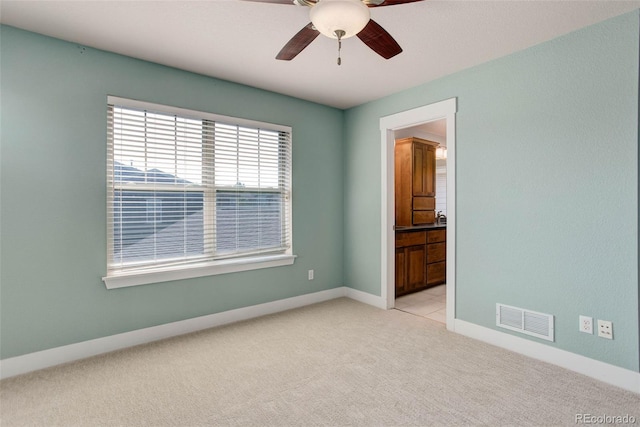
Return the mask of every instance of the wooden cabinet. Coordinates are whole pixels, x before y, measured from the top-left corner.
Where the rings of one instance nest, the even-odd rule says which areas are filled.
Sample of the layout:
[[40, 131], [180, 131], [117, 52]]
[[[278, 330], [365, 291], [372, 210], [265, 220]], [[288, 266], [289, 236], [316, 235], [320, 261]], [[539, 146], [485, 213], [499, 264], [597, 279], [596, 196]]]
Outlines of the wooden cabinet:
[[438, 144], [429, 141], [416, 138], [410, 138], [413, 152], [413, 196], [424, 196], [435, 197], [435, 149]]
[[396, 232], [396, 249], [395, 253], [396, 263], [396, 296], [408, 293], [425, 287], [427, 282], [427, 274], [426, 231], [418, 231], [414, 232]]
[[435, 171], [436, 165], [435, 150], [439, 143], [413, 137], [396, 140], [394, 152], [395, 176], [395, 206], [396, 226], [406, 226], [430, 224], [435, 223]]
[[397, 231], [395, 242], [395, 288], [396, 296], [399, 296], [424, 289], [438, 284], [445, 283], [446, 276], [446, 229], [439, 229], [435, 230], [417, 230]]

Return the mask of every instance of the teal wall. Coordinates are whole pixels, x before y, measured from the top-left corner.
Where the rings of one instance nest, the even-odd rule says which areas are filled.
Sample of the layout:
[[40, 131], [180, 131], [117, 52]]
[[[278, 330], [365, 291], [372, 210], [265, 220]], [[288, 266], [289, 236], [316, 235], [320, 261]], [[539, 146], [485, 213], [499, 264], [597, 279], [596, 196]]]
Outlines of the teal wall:
[[[639, 12], [635, 11], [534, 47], [344, 112], [292, 98], [79, 46], [4, 26], [0, 35], [0, 236], [0, 357], [5, 358], [151, 326], [345, 285], [380, 296], [380, 117], [457, 96], [457, 318], [494, 329], [496, 301], [556, 315], [556, 342], [546, 344], [637, 371], [639, 367], [638, 216], [638, 112]], [[293, 126], [294, 142], [293, 199], [295, 264], [291, 266], [106, 291], [100, 278], [105, 272], [106, 247], [105, 164], [107, 94]], [[579, 314], [613, 321], [615, 340], [609, 341], [577, 332]], [[306, 281], [306, 270], [315, 269], [315, 281]]]
[[[343, 112], [333, 108], [92, 49], [4, 26], [1, 30], [0, 206], [0, 313], [1, 358], [6, 358], [146, 327], [343, 286], [342, 218], [343, 214], [342, 164]], [[293, 130], [293, 227], [295, 264], [291, 266], [111, 290], [107, 290], [101, 280], [106, 270], [106, 104], [107, 94], [291, 126]], [[307, 281], [307, 269], [315, 269], [315, 281]]]
[[[458, 319], [495, 329], [495, 306], [498, 302], [556, 315], [556, 341], [550, 345], [636, 371], [639, 366], [638, 301], [638, 114], [639, 12], [635, 11], [511, 55], [346, 111], [345, 150], [345, 283], [351, 287], [380, 296], [380, 192], [381, 167], [379, 118], [457, 96], [456, 137], [457, 266], [456, 311]], [[614, 341], [578, 332], [578, 315], [614, 321]]]

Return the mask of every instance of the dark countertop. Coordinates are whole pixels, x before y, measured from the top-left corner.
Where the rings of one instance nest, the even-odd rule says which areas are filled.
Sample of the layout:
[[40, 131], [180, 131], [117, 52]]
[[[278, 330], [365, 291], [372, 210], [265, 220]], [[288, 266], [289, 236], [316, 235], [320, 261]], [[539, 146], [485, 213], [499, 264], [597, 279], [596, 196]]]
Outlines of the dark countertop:
[[408, 231], [427, 230], [442, 229], [446, 229], [447, 224], [446, 223], [440, 224], [436, 223], [434, 224], [428, 224], [416, 226], [402, 226], [394, 227], [395, 232], [396, 231]]

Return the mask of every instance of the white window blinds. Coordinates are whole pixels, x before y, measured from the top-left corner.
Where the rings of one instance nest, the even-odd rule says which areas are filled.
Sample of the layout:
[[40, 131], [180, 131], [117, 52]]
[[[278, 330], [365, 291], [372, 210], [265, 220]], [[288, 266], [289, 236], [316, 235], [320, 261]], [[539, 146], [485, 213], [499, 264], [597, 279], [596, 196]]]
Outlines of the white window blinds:
[[290, 192], [291, 170], [291, 128], [109, 97], [108, 108], [108, 163], [107, 168], [108, 276], [124, 272], [172, 267], [265, 253], [291, 253], [291, 209]]

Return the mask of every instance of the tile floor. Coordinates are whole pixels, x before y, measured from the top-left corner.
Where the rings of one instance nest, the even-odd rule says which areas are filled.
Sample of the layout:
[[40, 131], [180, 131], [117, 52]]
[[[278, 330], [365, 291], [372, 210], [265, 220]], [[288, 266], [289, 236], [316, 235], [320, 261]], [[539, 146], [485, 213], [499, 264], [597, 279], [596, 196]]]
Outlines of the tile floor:
[[395, 299], [395, 308], [402, 311], [427, 318], [441, 323], [446, 324], [446, 285], [444, 284], [418, 292], [402, 296]]

